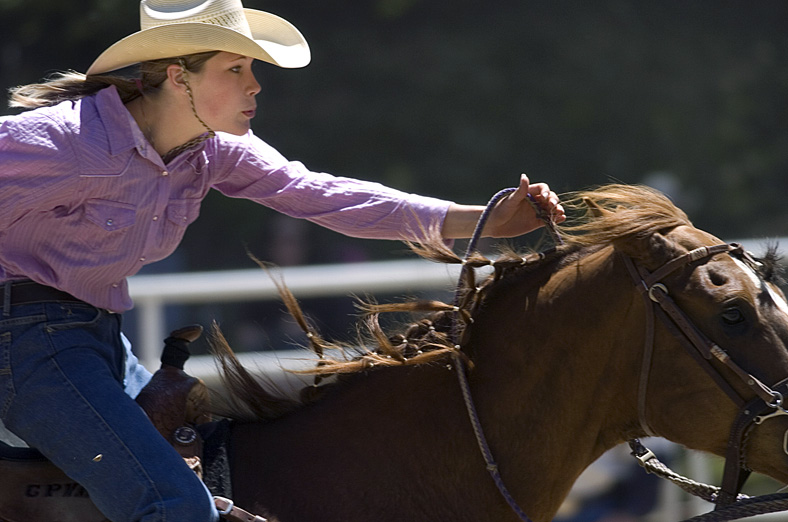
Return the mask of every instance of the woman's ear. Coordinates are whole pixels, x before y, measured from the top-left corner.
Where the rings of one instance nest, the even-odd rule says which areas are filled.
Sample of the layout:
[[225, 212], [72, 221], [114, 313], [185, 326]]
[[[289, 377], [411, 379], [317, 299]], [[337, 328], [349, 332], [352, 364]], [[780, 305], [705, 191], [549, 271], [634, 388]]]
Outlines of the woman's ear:
[[186, 74], [182, 66], [178, 64], [170, 64], [167, 68], [167, 83], [176, 90], [186, 92], [187, 88]]

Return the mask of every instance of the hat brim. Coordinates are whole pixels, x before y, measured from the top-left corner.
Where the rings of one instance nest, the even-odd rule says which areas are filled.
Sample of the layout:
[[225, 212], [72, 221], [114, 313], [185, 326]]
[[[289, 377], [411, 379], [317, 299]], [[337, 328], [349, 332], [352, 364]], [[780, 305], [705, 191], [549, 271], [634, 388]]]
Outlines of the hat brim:
[[285, 68], [296, 68], [305, 66], [312, 60], [308, 44], [300, 32], [291, 24], [278, 16], [258, 10], [243, 9], [251, 30], [252, 38], [232, 29], [214, 24], [193, 22], [167, 24], [146, 29], [132, 34], [118, 41], [103, 52], [88, 69], [87, 75], [101, 74], [123, 68], [140, 62], [212, 51], [225, 51], [250, 57]]

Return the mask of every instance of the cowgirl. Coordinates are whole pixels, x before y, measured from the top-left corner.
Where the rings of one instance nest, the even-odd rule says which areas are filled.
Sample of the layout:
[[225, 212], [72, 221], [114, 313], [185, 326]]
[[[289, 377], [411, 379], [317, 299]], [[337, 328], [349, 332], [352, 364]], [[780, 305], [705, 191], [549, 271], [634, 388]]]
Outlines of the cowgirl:
[[[207, 490], [158, 433], [123, 387], [124, 378], [140, 374], [130, 367], [120, 334], [121, 313], [132, 307], [125, 279], [145, 265], [168, 256], [178, 246], [187, 225], [197, 218], [201, 202], [210, 189], [254, 201], [294, 217], [307, 219], [336, 231], [357, 237], [422, 240], [422, 230], [436, 229], [446, 239], [468, 237], [483, 209], [400, 192], [377, 184], [312, 172], [300, 163], [291, 162], [249, 131], [260, 87], [250, 68], [255, 59], [288, 68], [304, 67], [311, 60], [308, 45], [298, 30], [285, 20], [264, 12], [243, 8], [239, 0], [141, 0], [141, 30], [115, 43], [100, 55], [84, 75], [66, 72], [44, 83], [17, 87], [11, 91], [11, 106], [35, 109], [0, 120], [0, 411], [0, 418], [12, 432], [40, 451], [88, 490], [93, 501], [111, 521], [214, 521], [220, 519]], [[498, 204], [485, 230], [488, 236], [509, 237], [526, 233], [540, 224], [526, 196], [530, 195], [559, 222], [565, 218], [557, 197], [544, 183], [531, 185], [523, 175], [516, 191]], [[107, 73], [139, 63], [137, 80]]]

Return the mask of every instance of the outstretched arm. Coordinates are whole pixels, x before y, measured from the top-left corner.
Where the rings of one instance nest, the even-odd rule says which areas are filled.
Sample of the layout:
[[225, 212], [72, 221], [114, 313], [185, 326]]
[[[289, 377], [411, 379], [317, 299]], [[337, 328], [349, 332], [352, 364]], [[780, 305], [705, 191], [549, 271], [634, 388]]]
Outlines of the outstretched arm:
[[[557, 196], [546, 183], [530, 184], [528, 177], [522, 173], [517, 189], [498, 202], [490, 215], [483, 232], [484, 237], [515, 237], [529, 232], [543, 225], [528, 198], [529, 193], [538, 206], [557, 223], [564, 221], [566, 216]], [[484, 206], [453, 204], [446, 215], [441, 232], [443, 239], [467, 238], [472, 235], [477, 222], [484, 210]]]

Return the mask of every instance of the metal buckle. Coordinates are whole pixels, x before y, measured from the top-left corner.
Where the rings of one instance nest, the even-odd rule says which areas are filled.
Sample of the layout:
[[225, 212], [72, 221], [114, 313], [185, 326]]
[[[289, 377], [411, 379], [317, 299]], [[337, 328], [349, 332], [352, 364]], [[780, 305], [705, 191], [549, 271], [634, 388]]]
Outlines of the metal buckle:
[[783, 399], [783, 395], [779, 392], [772, 390], [771, 393], [772, 393], [773, 401], [769, 403], [769, 406], [776, 409], [782, 409]]
[[754, 418], [753, 422], [758, 425], [771, 418], [786, 415], [788, 415], [788, 410], [782, 407], [784, 396], [779, 392], [772, 390], [773, 401], [766, 405], [776, 410], [766, 415], [760, 415]]
[[643, 447], [647, 451], [641, 455], [637, 455], [633, 453], [633, 456], [639, 461], [641, 466], [645, 467], [646, 463], [653, 458], [656, 458], [656, 456], [650, 449]]
[[664, 284], [660, 283], [656, 283], [649, 288], [648, 293], [650, 299], [655, 302], [659, 303], [659, 300], [655, 297], [654, 293], [653, 293], [655, 289], [659, 289], [663, 291], [665, 295], [669, 294], [668, 290]]

